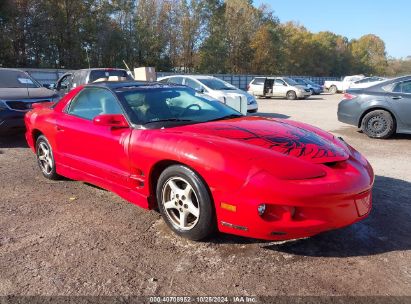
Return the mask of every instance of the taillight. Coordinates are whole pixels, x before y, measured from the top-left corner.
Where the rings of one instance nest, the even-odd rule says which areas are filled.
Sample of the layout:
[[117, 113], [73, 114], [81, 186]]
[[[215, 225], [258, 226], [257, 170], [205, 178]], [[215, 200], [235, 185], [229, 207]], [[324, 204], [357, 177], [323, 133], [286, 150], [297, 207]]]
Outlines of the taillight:
[[358, 96], [349, 93], [345, 93], [344, 95], [344, 99], [349, 100], [356, 98]]

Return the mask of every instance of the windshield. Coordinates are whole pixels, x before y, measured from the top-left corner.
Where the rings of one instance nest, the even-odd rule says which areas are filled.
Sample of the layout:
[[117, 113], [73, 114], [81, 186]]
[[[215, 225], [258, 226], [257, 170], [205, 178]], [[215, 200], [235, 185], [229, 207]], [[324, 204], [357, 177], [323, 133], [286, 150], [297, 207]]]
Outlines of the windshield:
[[230, 84], [219, 79], [215, 78], [206, 78], [202, 79], [196, 79], [206, 86], [213, 90], [236, 90], [236, 88]]
[[26, 73], [22, 71], [8, 70], [0, 70], [0, 88], [37, 88], [41, 86], [39, 83], [32, 78]]
[[319, 84], [313, 82], [313, 81], [306, 79], [305, 78], [305, 82], [308, 84], [309, 84], [313, 86], [319, 86]]
[[167, 127], [184, 124], [198, 123], [222, 119], [242, 116], [242, 114], [216, 100], [210, 99], [195, 92], [194, 90], [186, 88], [134, 88], [131, 90], [116, 92], [129, 109], [130, 119], [134, 124], [147, 126], [151, 128], [162, 127]]
[[290, 78], [283, 78], [283, 79], [288, 85], [293, 86], [297, 85], [299, 84], [292, 79]]

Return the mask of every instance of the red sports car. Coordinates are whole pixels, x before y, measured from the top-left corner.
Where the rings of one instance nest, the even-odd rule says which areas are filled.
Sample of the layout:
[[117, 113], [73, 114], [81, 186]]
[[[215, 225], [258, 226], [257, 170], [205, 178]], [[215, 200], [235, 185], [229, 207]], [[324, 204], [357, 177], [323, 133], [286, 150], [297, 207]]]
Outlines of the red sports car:
[[373, 170], [365, 158], [341, 139], [312, 126], [288, 120], [244, 116], [218, 101], [212, 100], [184, 86], [157, 83], [117, 82], [94, 84], [76, 88], [55, 104], [37, 104], [25, 117], [27, 142], [37, 156], [38, 164], [45, 178], [54, 179], [62, 176], [91, 183], [114, 192], [125, 199], [147, 209], [159, 209], [168, 226], [179, 235], [194, 240], [204, 239], [217, 229], [222, 232], [269, 240], [280, 240], [307, 237], [324, 231], [349, 225], [365, 218], [371, 210], [371, 190], [374, 179]]

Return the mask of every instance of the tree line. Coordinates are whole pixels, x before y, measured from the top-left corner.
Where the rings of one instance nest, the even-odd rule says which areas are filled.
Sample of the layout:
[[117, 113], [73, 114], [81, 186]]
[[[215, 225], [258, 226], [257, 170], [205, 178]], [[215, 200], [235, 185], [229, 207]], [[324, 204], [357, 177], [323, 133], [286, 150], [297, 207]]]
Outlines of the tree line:
[[266, 6], [255, 7], [251, 0], [40, 0], [1, 0], [0, 5], [0, 67], [34, 67], [75, 69], [89, 67], [123, 67], [123, 59], [130, 67], [153, 66], [159, 71], [173, 71], [207, 73], [276, 74], [323, 76], [339, 76], [353, 74], [382, 75], [411, 73], [410, 60], [398, 60], [387, 58], [384, 42], [378, 36], [370, 34], [351, 40], [331, 32], [312, 33], [303, 26], [295, 23], [281, 23], [272, 10]]

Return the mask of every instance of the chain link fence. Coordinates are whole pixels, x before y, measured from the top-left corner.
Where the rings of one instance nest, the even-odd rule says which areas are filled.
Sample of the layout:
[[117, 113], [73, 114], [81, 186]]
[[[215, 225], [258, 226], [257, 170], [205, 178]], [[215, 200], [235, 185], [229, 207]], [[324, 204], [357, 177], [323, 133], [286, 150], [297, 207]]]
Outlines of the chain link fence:
[[[71, 70], [57, 69], [39, 69], [27, 68], [22, 70], [26, 70], [31, 76], [42, 84], [50, 84], [55, 82], [60, 77], [65, 73], [69, 72]], [[270, 76], [264, 75], [249, 75], [227, 74], [208, 74], [223, 80], [241, 89], [246, 90], [248, 85], [254, 77], [273, 77], [271, 74]], [[341, 80], [341, 77], [323, 77], [301, 76], [295, 76], [287, 76], [290, 77], [296, 77], [301, 78], [308, 79], [322, 86], [326, 80]], [[177, 73], [169, 72], [157, 72], [157, 77], [160, 77], [172, 75], [177, 75]]]

